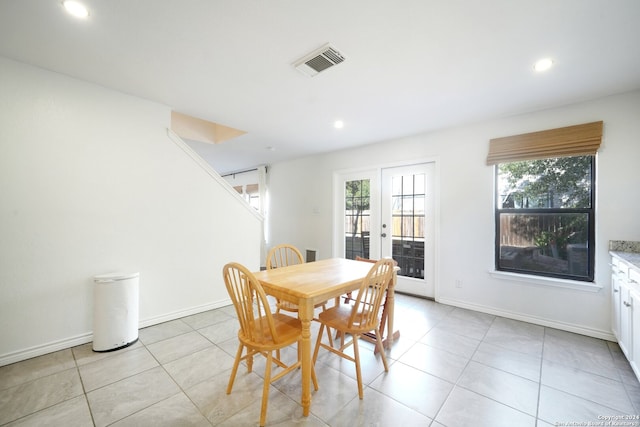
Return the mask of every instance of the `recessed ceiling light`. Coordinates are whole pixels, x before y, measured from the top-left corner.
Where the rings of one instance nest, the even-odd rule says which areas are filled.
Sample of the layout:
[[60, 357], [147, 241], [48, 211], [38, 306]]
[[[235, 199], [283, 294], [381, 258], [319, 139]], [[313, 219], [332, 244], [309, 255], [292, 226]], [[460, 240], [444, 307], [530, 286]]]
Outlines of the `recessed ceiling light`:
[[553, 64], [553, 60], [549, 58], [545, 58], [536, 62], [534, 66], [534, 70], [538, 72], [541, 72], [549, 70], [552, 66]]
[[89, 16], [89, 11], [84, 5], [79, 2], [70, 0], [65, 0], [62, 4], [69, 13], [74, 16], [80, 18], [85, 18]]
[[344, 122], [341, 120], [336, 120], [334, 123], [334, 127], [337, 129], [342, 129], [344, 126]]

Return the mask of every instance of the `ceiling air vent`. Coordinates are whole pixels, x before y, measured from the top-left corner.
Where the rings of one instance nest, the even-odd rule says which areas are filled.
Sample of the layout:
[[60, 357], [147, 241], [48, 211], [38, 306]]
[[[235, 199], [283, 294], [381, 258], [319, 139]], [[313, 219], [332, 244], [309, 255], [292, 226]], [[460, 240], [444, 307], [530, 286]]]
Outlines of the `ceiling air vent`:
[[333, 47], [328, 44], [298, 60], [293, 64], [296, 69], [308, 76], [312, 77], [325, 70], [344, 61], [345, 57]]

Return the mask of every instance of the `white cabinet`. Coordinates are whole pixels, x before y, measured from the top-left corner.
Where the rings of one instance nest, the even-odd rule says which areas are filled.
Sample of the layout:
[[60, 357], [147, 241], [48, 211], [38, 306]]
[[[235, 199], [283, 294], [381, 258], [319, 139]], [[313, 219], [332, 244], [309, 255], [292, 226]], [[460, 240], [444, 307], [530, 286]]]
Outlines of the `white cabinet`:
[[[619, 346], [629, 361], [632, 359], [632, 332], [633, 303], [630, 290], [626, 283], [622, 282], [620, 286], [621, 303], [620, 314], [620, 324], [618, 340]], [[636, 308], [640, 310], [640, 305]]]
[[630, 290], [631, 306], [631, 331], [635, 336], [632, 337], [631, 348], [631, 355], [626, 357], [628, 357], [632, 368], [636, 375], [640, 377], [640, 294], [634, 290]]
[[612, 330], [618, 341], [619, 346], [629, 361], [637, 377], [640, 378], [640, 270], [623, 260], [613, 257], [612, 262], [611, 294], [612, 300]]
[[633, 268], [628, 269], [628, 281], [630, 285], [636, 287], [640, 286], [640, 271]]
[[631, 354], [629, 358], [631, 366], [636, 375], [640, 377], [640, 272], [632, 268], [628, 269], [628, 278], [627, 283], [629, 287], [629, 291], [631, 307], [631, 325], [632, 341]]
[[615, 337], [620, 341], [621, 303], [621, 282], [619, 266], [619, 261], [613, 257], [611, 265], [612, 269], [611, 286], [612, 314], [612, 331]]

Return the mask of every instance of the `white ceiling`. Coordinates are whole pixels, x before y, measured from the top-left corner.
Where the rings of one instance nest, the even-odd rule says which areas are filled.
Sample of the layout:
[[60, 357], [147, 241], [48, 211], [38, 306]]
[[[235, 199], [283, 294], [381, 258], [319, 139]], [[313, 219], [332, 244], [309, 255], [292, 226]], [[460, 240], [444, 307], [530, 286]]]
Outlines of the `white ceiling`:
[[[83, 0], [92, 15], [84, 21], [67, 15], [58, 0], [0, 0], [0, 55], [49, 69], [170, 106], [174, 110], [249, 132], [241, 137], [216, 145], [191, 143], [221, 174], [325, 151], [331, 151], [472, 122], [554, 107], [640, 88], [640, 0], [327, 0], [312, 2], [297, 0]], [[329, 42], [347, 57], [346, 61], [310, 79], [293, 68], [293, 61]], [[544, 56], [553, 57], [556, 67], [544, 74], [533, 73], [533, 62]], [[342, 130], [332, 128], [336, 118], [346, 122]]]

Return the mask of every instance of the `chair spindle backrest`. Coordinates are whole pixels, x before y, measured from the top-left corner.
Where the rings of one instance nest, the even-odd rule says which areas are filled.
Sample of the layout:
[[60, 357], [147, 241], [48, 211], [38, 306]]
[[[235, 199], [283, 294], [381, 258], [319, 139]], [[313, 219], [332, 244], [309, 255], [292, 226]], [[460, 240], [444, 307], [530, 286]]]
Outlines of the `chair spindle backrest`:
[[390, 258], [383, 258], [374, 264], [364, 280], [358, 292], [352, 311], [349, 326], [358, 326], [369, 330], [374, 329], [378, 326], [379, 320], [379, 311], [383, 297], [392, 278], [394, 267], [394, 261]]
[[276, 343], [279, 342], [268, 300], [263, 288], [260, 283], [250, 271], [240, 264], [236, 263], [229, 263], [223, 267], [223, 276], [227, 290], [236, 310], [242, 334], [249, 340], [255, 342], [263, 342], [266, 340], [272, 340]]
[[270, 269], [282, 267], [290, 265], [300, 264], [305, 263], [302, 254], [295, 246], [287, 244], [282, 244], [274, 247], [267, 253], [266, 268]]

